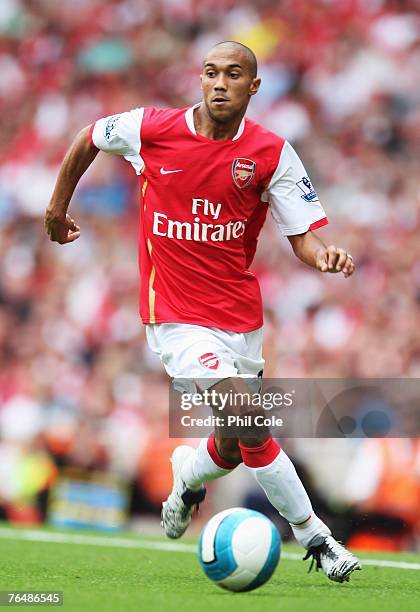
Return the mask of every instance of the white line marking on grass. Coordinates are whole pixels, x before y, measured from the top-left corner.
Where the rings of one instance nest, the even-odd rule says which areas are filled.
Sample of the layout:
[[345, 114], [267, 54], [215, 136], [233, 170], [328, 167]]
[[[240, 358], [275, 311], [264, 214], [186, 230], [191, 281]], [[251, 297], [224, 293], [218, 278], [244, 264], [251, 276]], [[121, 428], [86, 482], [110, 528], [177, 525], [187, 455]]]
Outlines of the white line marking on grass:
[[420, 563], [410, 562], [402, 562], [385, 560], [369, 559], [363, 559], [362, 557], [361, 562], [362, 565], [368, 565], [378, 567], [390, 567], [394, 568], [416, 570], [420, 570]]
[[197, 552], [197, 546], [193, 545], [157, 541], [137, 540], [132, 540], [127, 538], [84, 535], [56, 532], [44, 532], [35, 530], [2, 528], [0, 530], [0, 538], [21, 540], [48, 543], [63, 543], [89, 545], [123, 548], [144, 549], [179, 552]]
[[[24, 529], [0, 528], [0, 538], [27, 541], [49, 543], [60, 543], [109, 547], [153, 550], [174, 552], [197, 553], [197, 545], [147, 540], [134, 540], [126, 538], [110, 536], [96, 536], [81, 534], [75, 534], [59, 532], [46, 532], [29, 529]], [[412, 570], [420, 570], [420, 563], [372, 559], [361, 559], [362, 565], [368, 565], [378, 567], [385, 567]], [[285, 559], [290, 560], [302, 560], [302, 554], [283, 552], [281, 556]]]

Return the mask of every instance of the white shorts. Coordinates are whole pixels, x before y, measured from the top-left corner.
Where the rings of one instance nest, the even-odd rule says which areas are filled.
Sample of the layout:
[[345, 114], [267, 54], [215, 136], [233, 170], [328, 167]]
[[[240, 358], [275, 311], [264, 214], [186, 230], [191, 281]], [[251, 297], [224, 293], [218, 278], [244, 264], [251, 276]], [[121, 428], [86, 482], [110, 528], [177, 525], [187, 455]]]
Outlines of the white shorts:
[[250, 332], [240, 333], [196, 325], [180, 323], [162, 323], [146, 325], [146, 335], [150, 349], [159, 356], [169, 376], [175, 379], [183, 379], [193, 381], [198, 381], [201, 389], [208, 388], [223, 379], [232, 377], [251, 378], [261, 377], [264, 364], [264, 360], [262, 356], [262, 328]]

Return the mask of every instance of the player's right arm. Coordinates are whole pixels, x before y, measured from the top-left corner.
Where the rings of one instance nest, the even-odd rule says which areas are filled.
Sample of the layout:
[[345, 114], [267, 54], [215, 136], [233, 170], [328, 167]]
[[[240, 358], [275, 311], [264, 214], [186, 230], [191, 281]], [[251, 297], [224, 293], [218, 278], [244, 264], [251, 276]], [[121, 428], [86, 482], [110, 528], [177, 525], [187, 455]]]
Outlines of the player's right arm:
[[44, 223], [51, 240], [63, 244], [72, 242], [80, 236], [80, 229], [71, 217], [67, 213], [71, 198], [80, 179], [97, 155], [99, 150], [92, 142], [90, 135], [90, 127], [86, 127], [79, 132], [66, 154], [61, 166], [50, 202], [46, 210]]
[[80, 229], [67, 213], [71, 198], [81, 177], [93, 161], [100, 150], [113, 154], [122, 156], [131, 163], [137, 174], [140, 174], [143, 164], [140, 152], [141, 145], [140, 138], [140, 130], [144, 109], [138, 108], [130, 111], [102, 118], [97, 121], [91, 126], [81, 130], [70, 147], [62, 163], [52, 197], [45, 214], [45, 226], [51, 240], [63, 244], [72, 242], [80, 236]]

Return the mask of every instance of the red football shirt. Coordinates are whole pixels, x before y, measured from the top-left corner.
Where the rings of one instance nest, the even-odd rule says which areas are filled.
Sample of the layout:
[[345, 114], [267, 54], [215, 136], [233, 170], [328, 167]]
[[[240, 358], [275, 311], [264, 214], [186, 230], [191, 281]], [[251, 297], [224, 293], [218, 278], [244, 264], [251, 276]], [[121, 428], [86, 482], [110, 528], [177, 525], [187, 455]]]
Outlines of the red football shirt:
[[141, 181], [139, 261], [141, 279], [140, 294], [140, 312], [144, 323], [181, 322], [242, 332], [254, 330], [262, 326], [262, 304], [258, 279], [248, 270], [254, 256], [258, 237], [269, 206], [284, 235], [299, 234], [327, 223], [326, 216], [303, 166], [290, 144], [280, 137], [249, 120], [244, 119], [235, 137], [228, 140], [210, 140], [195, 132], [192, 109], [167, 109], [143, 108], [101, 119], [92, 127], [92, 141], [99, 149], [124, 156], [133, 166]]

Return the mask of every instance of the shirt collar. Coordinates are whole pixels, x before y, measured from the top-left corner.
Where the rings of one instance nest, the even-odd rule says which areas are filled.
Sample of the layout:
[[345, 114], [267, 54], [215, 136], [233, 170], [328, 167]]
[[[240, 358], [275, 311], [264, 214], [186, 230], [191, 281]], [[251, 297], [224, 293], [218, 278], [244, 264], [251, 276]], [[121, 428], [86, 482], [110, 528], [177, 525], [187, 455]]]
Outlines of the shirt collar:
[[[193, 116], [195, 108], [199, 107], [200, 103], [198, 103], [187, 109], [185, 113], [185, 118], [187, 125], [189, 129], [193, 135], [197, 135], [194, 124], [194, 120]], [[230, 140], [234, 141], [239, 139], [243, 132], [245, 127], [245, 118], [243, 118], [240, 124], [237, 132], [235, 136]]]

